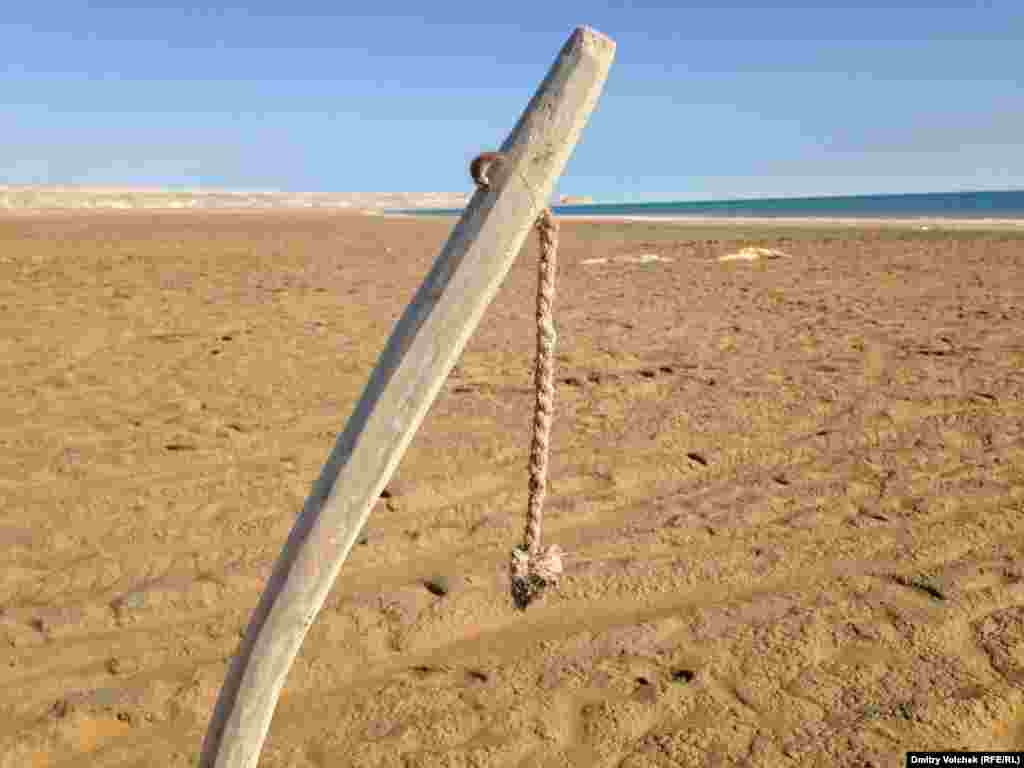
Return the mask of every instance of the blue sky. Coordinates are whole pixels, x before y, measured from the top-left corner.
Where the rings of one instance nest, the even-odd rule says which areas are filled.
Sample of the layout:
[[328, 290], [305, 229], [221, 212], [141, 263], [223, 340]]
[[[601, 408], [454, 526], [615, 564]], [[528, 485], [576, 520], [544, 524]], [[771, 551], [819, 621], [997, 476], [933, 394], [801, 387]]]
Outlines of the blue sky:
[[602, 202], [1024, 188], [1024, 1], [902, 2], [670, 2], [409, 2], [333, 0], [263, 0], [246, 3], [52, 1], [4, 4], [0, 19], [0, 184], [70, 184], [210, 187], [324, 191], [468, 191], [466, 164], [476, 152], [502, 142], [573, 28], [586, 23], [615, 39], [619, 49], [604, 94], [559, 186], [561, 194], [589, 194]]

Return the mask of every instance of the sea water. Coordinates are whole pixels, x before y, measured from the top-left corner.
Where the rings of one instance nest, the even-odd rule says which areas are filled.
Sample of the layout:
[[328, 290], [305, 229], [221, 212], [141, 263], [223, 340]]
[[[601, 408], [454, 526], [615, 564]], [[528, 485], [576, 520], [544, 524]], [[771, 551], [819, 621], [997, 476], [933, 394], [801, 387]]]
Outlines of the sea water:
[[[763, 218], [777, 217], [822, 218], [946, 218], [969, 219], [1024, 219], [1024, 190], [1014, 191], [995, 191], [864, 195], [796, 198], [775, 198], [719, 201], [626, 203], [599, 203], [552, 207], [558, 216], [661, 217], [740, 217]], [[420, 214], [451, 215], [461, 213], [461, 209], [425, 209], [405, 212]]]

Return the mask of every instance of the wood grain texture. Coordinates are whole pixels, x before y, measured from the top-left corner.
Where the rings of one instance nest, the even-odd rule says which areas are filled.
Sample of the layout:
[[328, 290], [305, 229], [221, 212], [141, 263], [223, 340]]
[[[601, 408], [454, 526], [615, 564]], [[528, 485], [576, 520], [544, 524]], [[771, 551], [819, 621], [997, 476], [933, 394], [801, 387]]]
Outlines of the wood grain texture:
[[342, 565], [369, 516], [373, 503], [389, 480], [445, 380], [504, 279], [540, 211], [544, 207], [601, 93], [616, 48], [613, 41], [583, 26], [573, 32], [500, 151], [507, 157], [496, 169], [488, 188], [478, 190], [392, 333], [358, 403], [314, 485], [276, 563], [227, 674], [204, 740], [200, 768], [252, 768], [256, 765], [286, 676]]

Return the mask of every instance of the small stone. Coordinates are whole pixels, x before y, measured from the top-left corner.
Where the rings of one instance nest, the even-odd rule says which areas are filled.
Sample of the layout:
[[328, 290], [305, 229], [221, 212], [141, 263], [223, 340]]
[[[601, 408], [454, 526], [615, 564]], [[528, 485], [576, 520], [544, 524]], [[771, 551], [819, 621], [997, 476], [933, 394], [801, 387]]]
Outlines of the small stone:
[[696, 676], [696, 672], [688, 669], [677, 669], [672, 671], [671, 675], [673, 682], [690, 683]]
[[706, 467], [709, 463], [706, 457], [702, 454], [698, 452], [693, 451], [686, 454], [687, 458], [701, 465]]
[[424, 586], [433, 594], [440, 597], [447, 595], [451, 590], [451, 583], [449, 579], [442, 575], [438, 575], [424, 581]]

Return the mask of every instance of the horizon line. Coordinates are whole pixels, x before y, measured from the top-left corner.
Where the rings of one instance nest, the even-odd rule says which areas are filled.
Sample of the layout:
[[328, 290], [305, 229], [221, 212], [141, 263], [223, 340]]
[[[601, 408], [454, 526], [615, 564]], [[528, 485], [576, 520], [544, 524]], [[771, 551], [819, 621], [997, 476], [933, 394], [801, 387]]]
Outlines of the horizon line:
[[[288, 190], [261, 188], [233, 188], [229, 187], [128, 185], [107, 184], [97, 185], [69, 183], [25, 184], [0, 183], [0, 192], [38, 190], [76, 190], [85, 193], [129, 194], [134, 193], [144, 194], [245, 195], [277, 195], [284, 196], [391, 195], [413, 196], [424, 195], [471, 195], [472, 191], [344, 191]], [[834, 193], [818, 194], [771, 195], [745, 197], [700, 198], [684, 197], [662, 197], [640, 200], [605, 200], [593, 199], [589, 202], [572, 204], [585, 206], [594, 205], [649, 205], [687, 203], [732, 203], [856, 198], [877, 197], [902, 197], [957, 194], [1024, 193], [1023, 188], [991, 188], [917, 192]], [[565, 194], [558, 197], [554, 204], [559, 205], [562, 198], [587, 198], [592, 196], [581, 194]]]

